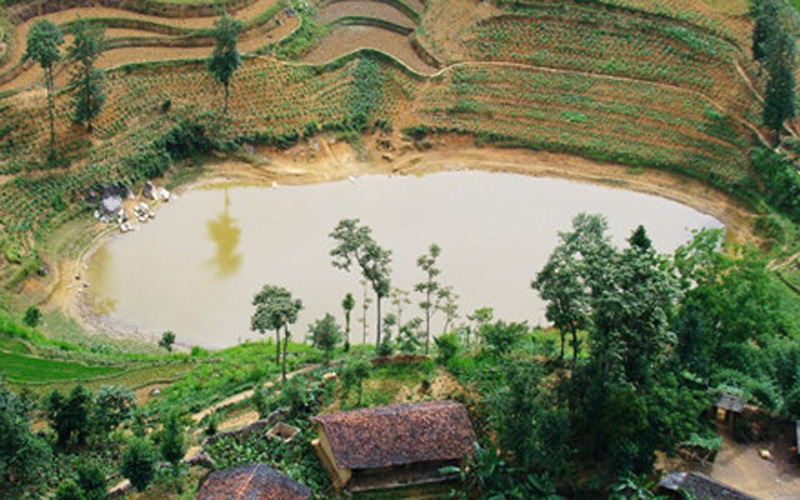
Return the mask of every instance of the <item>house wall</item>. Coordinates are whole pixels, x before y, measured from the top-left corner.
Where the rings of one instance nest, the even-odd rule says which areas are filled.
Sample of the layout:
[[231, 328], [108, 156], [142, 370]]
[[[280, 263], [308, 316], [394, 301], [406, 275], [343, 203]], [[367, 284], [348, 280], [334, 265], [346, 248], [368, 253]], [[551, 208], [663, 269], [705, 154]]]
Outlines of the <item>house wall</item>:
[[337, 465], [328, 439], [326, 434], [324, 428], [320, 428], [320, 437], [312, 442], [323, 465], [330, 475], [336, 489], [341, 490], [348, 482], [352, 475], [352, 470], [341, 468]]

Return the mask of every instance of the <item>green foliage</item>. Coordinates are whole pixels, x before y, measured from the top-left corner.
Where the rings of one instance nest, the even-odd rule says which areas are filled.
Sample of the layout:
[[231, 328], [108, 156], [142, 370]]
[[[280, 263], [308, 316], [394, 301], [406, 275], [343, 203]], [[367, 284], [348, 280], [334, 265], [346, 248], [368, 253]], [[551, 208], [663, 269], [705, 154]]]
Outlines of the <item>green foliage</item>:
[[349, 101], [350, 105], [348, 112], [350, 116], [350, 126], [357, 131], [363, 132], [371, 125], [373, 116], [380, 108], [383, 96], [383, 77], [381, 73], [381, 65], [375, 60], [367, 56], [360, 58], [353, 71], [352, 95]]
[[61, 484], [55, 494], [54, 500], [87, 500], [82, 490], [74, 480], [70, 480]]
[[124, 478], [129, 479], [134, 488], [140, 492], [144, 491], [152, 481], [155, 475], [156, 458], [151, 448], [144, 440], [134, 437], [130, 442], [123, 454], [120, 472]]
[[164, 423], [163, 429], [160, 435], [160, 451], [161, 457], [172, 465], [175, 471], [182, 460], [186, 450], [183, 426], [180, 420], [179, 414], [175, 411], [171, 411], [168, 415]]
[[53, 91], [53, 67], [62, 58], [59, 48], [64, 42], [63, 33], [57, 25], [46, 19], [39, 19], [33, 23], [28, 33], [26, 49], [22, 61], [32, 60], [39, 64], [44, 71], [47, 90], [50, 131], [49, 161], [53, 162], [55, 158], [55, 124]]
[[354, 263], [358, 265], [365, 280], [369, 282], [377, 298], [377, 323], [376, 346], [380, 345], [381, 339], [381, 299], [389, 295], [391, 288], [391, 251], [380, 247], [372, 236], [372, 229], [368, 226], [360, 224], [360, 219], [341, 219], [329, 236], [338, 244], [329, 252], [332, 259], [332, 265], [336, 268], [349, 271]]
[[301, 300], [292, 298], [291, 292], [281, 286], [265, 285], [260, 292], [255, 295], [252, 304], [257, 308], [251, 319], [251, 329], [262, 333], [268, 329], [275, 329], [276, 341], [276, 366], [280, 360], [280, 341], [279, 332], [282, 327], [284, 331], [282, 372], [282, 379], [286, 379], [286, 353], [290, 335], [288, 325], [296, 323], [299, 311], [304, 307]]
[[22, 60], [32, 60], [39, 64], [42, 68], [48, 69], [53, 67], [61, 58], [59, 46], [64, 43], [63, 33], [59, 27], [50, 21], [45, 19], [35, 21], [30, 29], [28, 36], [26, 50]]
[[161, 338], [159, 341], [159, 346], [167, 350], [167, 352], [172, 352], [172, 348], [176, 339], [175, 333], [171, 331], [164, 331]]
[[368, 360], [361, 358], [356, 358], [352, 360], [343, 368], [341, 377], [343, 390], [343, 400], [346, 400], [350, 392], [354, 387], [357, 391], [357, 404], [359, 407], [362, 403], [363, 391], [363, 383], [369, 375], [372, 368], [371, 364]]
[[776, 152], [769, 148], [755, 147], [751, 153], [751, 162], [753, 169], [765, 185], [764, 196], [767, 202], [778, 211], [785, 214], [795, 222], [800, 222], [800, 177], [798, 177], [796, 165], [787, 155]]
[[350, 328], [351, 324], [350, 320], [352, 311], [355, 306], [355, 300], [352, 293], [348, 292], [342, 301], [342, 307], [344, 311], [345, 317], [345, 352], [349, 351], [350, 343]]
[[104, 90], [105, 72], [95, 67], [95, 63], [102, 53], [105, 44], [103, 39], [105, 27], [97, 23], [90, 23], [80, 17], [70, 25], [69, 32], [74, 37], [73, 44], [68, 48], [67, 56], [70, 60], [78, 64], [70, 80], [74, 92], [72, 100], [72, 119], [78, 123], [86, 123], [88, 134], [93, 132], [92, 119], [99, 114], [106, 99]]
[[105, 500], [108, 498], [107, 491], [107, 484], [105, 476], [101, 470], [95, 464], [81, 463], [76, 467], [78, 477], [77, 484], [82, 491], [84, 500]]
[[461, 351], [462, 347], [458, 333], [450, 332], [441, 335], [435, 338], [435, 342], [437, 350], [437, 362], [443, 365], [447, 365], [453, 357], [454, 357]]
[[506, 323], [501, 320], [494, 323], [488, 323], [481, 326], [478, 332], [479, 336], [483, 341], [497, 357], [501, 357], [508, 353], [516, 343], [520, 340], [521, 336], [528, 333], [528, 326], [524, 323]]
[[326, 313], [326, 315], [321, 319], [316, 320], [313, 324], [309, 325], [309, 332], [311, 336], [312, 345], [324, 351], [324, 361], [327, 366], [330, 361], [332, 352], [336, 345], [340, 342], [342, 337], [341, 330], [334, 317], [330, 313]]
[[119, 368], [103, 366], [90, 366], [80, 363], [67, 362], [11, 353], [0, 352], [0, 372], [12, 380], [23, 382], [38, 382], [77, 379], [87, 379], [99, 376], [116, 374], [120, 372]]
[[136, 402], [135, 395], [127, 388], [120, 386], [115, 386], [103, 385], [95, 396], [92, 411], [92, 420], [94, 427], [103, 434], [107, 434], [113, 432], [122, 424], [130, 420], [136, 408]]
[[213, 35], [216, 41], [215, 49], [211, 57], [208, 61], [208, 69], [215, 79], [225, 87], [225, 103], [224, 108], [226, 114], [228, 110], [229, 87], [232, 76], [242, 63], [241, 56], [237, 50], [238, 36], [244, 28], [243, 22], [225, 15], [214, 23]]
[[766, 66], [769, 74], [764, 96], [763, 119], [764, 124], [779, 134], [784, 122], [796, 116], [796, 98], [795, 81], [797, 49], [796, 45], [797, 21], [796, 11], [783, 0], [762, 0], [757, 9], [758, 17], [753, 36], [754, 58], [766, 58]]
[[278, 59], [287, 60], [296, 60], [300, 58], [313, 47], [319, 43], [328, 31], [326, 26], [316, 22], [313, 16], [305, 12], [301, 12], [302, 20], [301, 24], [290, 36], [283, 39], [278, 42], [275, 49], [275, 54]]
[[57, 390], [49, 394], [44, 402], [45, 415], [51, 427], [56, 433], [58, 437], [58, 445], [62, 447], [72, 444], [84, 445], [90, 431], [90, 413], [92, 409], [92, 401], [91, 394], [78, 384], [66, 398]]
[[38, 308], [34, 306], [29, 306], [26, 310], [23, 317], [23, 323], [27, 326], [31, 328], [36, 328], [39, 324], [42, 318], [41, 312]]
[[32, 433], [31, 428], [33, 405], [31, 401], [9, 390], [6, 385], [4, 378], [0, 375], [0, 490], [11, 489], [10, 478], [14, 477], [21, 482], [26, 482], [40, 475], [44, 469], [48, 466], [51, 459], [51, 450], [45, 441]]
[[310, 443], [313, 434], [308, 430], [309, 424], [307, 420], [295, 423], [302, 426], [302, 432], [294, 437], [289, 443], [276, 439], [272, 439], [262, 436], [241, 441], [235, 437], [220, 438], [208, 446], [207, 451], [220, 469], [256, 463], [265, 463], [290, 478], [311, 488], [317, 496], [313, 498], [332, 498], [333, 494], [329, 478]]

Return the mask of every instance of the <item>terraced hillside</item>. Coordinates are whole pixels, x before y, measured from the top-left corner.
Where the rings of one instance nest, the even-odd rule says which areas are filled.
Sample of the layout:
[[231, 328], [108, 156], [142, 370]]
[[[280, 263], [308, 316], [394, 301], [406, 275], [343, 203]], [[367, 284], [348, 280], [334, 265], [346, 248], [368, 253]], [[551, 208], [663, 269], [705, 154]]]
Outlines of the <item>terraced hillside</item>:
[[[696, 0], [610, 0], [603, 2], [481, 2], [466, 0], [370, 0], [327, 1], [249, 0], [235, 3], [235, 16], [245, 21], [247, 29], [238, 46], [247, 55], [243, 67], [233, 78], [230, 116], [221, 118], [222, 88], [208, 75], [203, 62], [214, 45], [208, 30], [216, 19], [196, 5], [181, 17], [174, 12], [157, 13], [145, 0], [139, 0], [132, 11], [110, 0], [98, 8], [73, 0], [37, 11], [25, 2], [6, 9], [8, 47], [0, 62], [0, 233], [6, 261], [20, 262], [55, 225], [84, 211], [83, 197], [89, 189], [114, 180], [136, 185], [196, 150], [229, 149], [246, 142], [286, 147], [321, 129], [367, 131], [376, 123], [399, 139], [402, 130], [416, 139], [430, 133], [464, 133], [497, 145], [559, 151], [632, 166], [664, 168], [704, 180], [724, 190], [738, 193], [758, 188], [749, 168], [749, 147], [762, 140], [760, 82], [749, 54], [750, 20]], [[53, 167], [42, 162], [48, 131], [40, 70], [20, 62], [30, 23], [44, 16], [66, 27], [79, 16], [107, 27], [108, 49], [98, 64], [109, 70], [107, 103], [91, 137], [69, 120], [69, 90], [65, 85], [69, 68], [62, 66], [57, 78], [57, 145], [64, 163]], [[189, 140], [191, 148], [175, 143]]]

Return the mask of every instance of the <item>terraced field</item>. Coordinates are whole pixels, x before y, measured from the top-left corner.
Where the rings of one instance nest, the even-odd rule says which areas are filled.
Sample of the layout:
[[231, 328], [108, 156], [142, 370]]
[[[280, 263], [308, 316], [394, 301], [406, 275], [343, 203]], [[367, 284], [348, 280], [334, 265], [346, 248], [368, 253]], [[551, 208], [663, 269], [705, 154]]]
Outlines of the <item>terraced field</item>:
[[[456, 0], [354, 0], [327, 2], [294, 2], [292, 11], [285, 10], [287, 0], [248, 0], [235, 15], [248, 24], [239, 49], [252, 55], [233, 79], [230, 117], [225, 122], [226, 137], [287, 146], [310, 130], [347, 128], [360, 99], [354, 74], [360, 58], [368, 57], [378, 63], [373, 86], [380, 87], [380, 105], [370, 120], [401, 130], [456, 132], [499, 144], [568, 152], [606, 161], [669, 169], [705, 180], [728, 192], [755, 186], [748, 164], [749, 147], [765, 135], [760, 125], [761, 104], [756, 93], [762, 86], [749, 59], [749, 20], [696, 0], [608, 0], [601, 3], [523, 2]], [[107, 104], [98, 119], [94, 138], [70, 122], [65, 67], [57, 78], [56, 121], [58, 150], [72, 165], [48, 171], [40, 160], [47, 139], [46, 112], [38, 68], [20, 68], [19, 59], [31, 18], [16, 25], [9, 53], [0, 63], [0, 174], [5, 180], [0, 193], [0, 241], [6, 239], [6, 256], [18, 257], [36, 246], [52, 227], [78, 214], [87, 187], [117, 179], [135, 185], [148, 174], [127, 164], [125, 158], [165, 134], [180, 121], [221, 109], [222, 89], [207, 73], [203, 63], [213, 43], [207, 33], [214, 17], [163, 17], [114, 8], [92, 7], [45, 14], [63, 26], [79, 16], [107, 25], [110, 48], [98, 63], [109, 70]], [[171, 113], [158, 111], [169, 101]]]

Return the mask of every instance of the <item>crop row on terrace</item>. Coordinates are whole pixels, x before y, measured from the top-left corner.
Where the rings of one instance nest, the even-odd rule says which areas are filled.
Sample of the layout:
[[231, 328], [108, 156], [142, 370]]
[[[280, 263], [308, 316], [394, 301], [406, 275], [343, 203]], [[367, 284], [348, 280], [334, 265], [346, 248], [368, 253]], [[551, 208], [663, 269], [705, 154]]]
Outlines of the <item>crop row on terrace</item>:
[[720, 38], [670, 23], [656, 22], [633, 15], [580, 8], [560, 9], [531, 9], [523, 15], [509, 15], [492, 18], [476, 24], [470, 39], [466, 42], [471, 57], [481, 60], [504, 61], [538, 66], [568, 69], [664, 83], [698, 91], [716, 99], [733, 112], [757, 123], [759, 111], [744, 82], [736, 73], [735, 60], [739, 55], [734, 47]]
[[720, 115], [702, 100], [670, 89], [637, 82], [610, 81], [586, 75], [567, 75], [515, 67], [499, 68], [462, 67], [451, 71], [446, 80], [428, 89], [419, 99], [418, 115], [425, 126], [438, 130], [479, 135], [501, 143], [581, 154], [596, 159], [640, 166], [652, 166], [677, 171], [724, 186], [748, 184], [747, 132], [728, 117]]
[[[692, 25], [722, 37], [743, 47], [748, 46], [749, 30], [745, 24], [715, 10], [700, 0], [677, 0], [663, 1], [641, 0], [600, 0], [591, 3], [595, 9], [620, 10], [651, 17], [656, 20], [663, 19], [669, 19], [681, 22], [687, 25]], [[526, 9], [544, 4], [559, 6], [564, 6], [565, 2], [558, 0], [493, 0], [498, 6], [514, 9]], [[581, 1], [576, 1], [571, 5], [579, 5]]]

